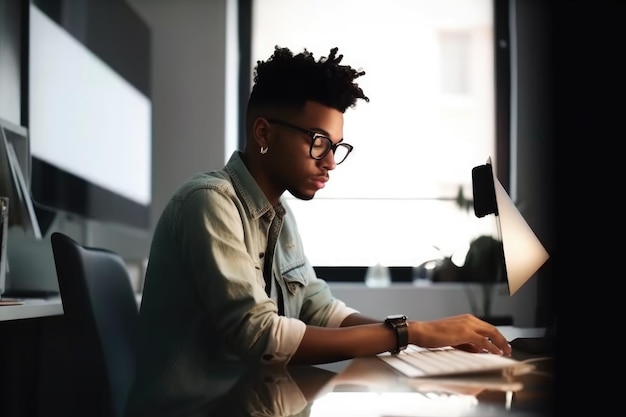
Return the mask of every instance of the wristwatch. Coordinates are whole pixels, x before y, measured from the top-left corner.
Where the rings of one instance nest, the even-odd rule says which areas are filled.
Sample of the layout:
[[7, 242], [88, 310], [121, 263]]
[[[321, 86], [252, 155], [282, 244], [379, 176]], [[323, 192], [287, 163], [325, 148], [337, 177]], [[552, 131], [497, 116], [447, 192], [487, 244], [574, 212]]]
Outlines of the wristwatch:
[[390, 315], [385, 319], [385, 323], [393, 328], [396, 333], [397, 339], [397, 345], [396, 349], [391, 351], [392, 354], [396, 354], [403, 350], [407, 347], [409, 338], [408, 331], [407, 316], [400, 314], [398, 315]]

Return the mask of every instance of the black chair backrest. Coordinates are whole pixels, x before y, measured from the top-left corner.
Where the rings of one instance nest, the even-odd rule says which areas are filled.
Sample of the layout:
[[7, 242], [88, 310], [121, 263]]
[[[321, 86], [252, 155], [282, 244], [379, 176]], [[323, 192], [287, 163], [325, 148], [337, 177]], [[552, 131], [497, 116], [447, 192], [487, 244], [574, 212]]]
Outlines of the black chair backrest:
[[102, 375], [105, 379], [100, 386], [95, 382], [94, 387], [103, 387], [111, 397], [106, 399], [115, 417], [123, 416], [127, 396], [134, 379], [138, 323], [139, 319], [138, 306], [124, 261], [119, 254], [105, 249], [84, 247], [63, 233], [55, 232], [50, 236], [64, 312], [68, 322], [86, 337], [96, 338], [94, 346], [100, 347], [93, 365], [104, 369], [94, 369], [93, 375]]

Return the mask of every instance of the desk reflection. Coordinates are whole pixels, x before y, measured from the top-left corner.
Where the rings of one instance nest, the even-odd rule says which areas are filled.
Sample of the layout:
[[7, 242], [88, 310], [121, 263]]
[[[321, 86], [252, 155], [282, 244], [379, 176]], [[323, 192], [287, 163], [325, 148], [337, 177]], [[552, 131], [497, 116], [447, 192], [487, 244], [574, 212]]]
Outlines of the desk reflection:
[[311, 366], [280, 368], [251, 368], [242, 372], [229, 374], [223, 373], [216, 381], [213, 399], [192, 413], [183, 413], [178, 415], [198, 417], [247, 416], [353, 417], [464, 416], [551, 416], [553, 411], [551, 407], [553, 376], [547, 360], [544, 365], [538, 364], [538, 372], [509, 378], [491, 375], [469, 377], [413, 379], [404, 377], [392, 370], [379, 359], [372, 357], [347, 361], [338, 366]]
[[224, 416], [245, 417], [311, 416], [311, 407], [315, 400], [325, 393], [336, 373], [317, 367], [291, 367], [287, 369], [278, 367], [264, 367], [262, 368], [251, 368], [240, 376], [237, 382], [226, 392], [210, 403], [206, 409], [198, 413], [193, 414], [193, 416], [219, 417]]
[[445, 416], [552, 416], [552, 386], [554, 381], [551, 366], [551, 359], [547, 358], [535, 362], [537, 372], [511, 377], [506, 377], [494, 374], [452, 377], [422, 378], [407, 378], [392, 370], [377, 358], [360, 358], [354, 360], [331, 381], [326, 394], [315, 401], [308, 416], [317, 417], [352, 416], [356, 417]]

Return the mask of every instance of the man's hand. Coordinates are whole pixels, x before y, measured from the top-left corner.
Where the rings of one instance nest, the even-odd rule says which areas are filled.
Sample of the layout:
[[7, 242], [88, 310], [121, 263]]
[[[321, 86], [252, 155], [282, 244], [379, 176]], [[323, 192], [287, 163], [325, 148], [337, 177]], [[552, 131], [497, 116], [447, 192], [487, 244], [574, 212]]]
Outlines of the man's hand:
[[409, 321], [409, 342], [416, 345], [427, 348], [449, 346], [471, 352], [481, 352], [485, 351], [506, 356], [511, 356], [511, 347], [506, 339], [495, 326], [482, 320], [471, 314], [464, 314], [441, 319], [429, 321]]

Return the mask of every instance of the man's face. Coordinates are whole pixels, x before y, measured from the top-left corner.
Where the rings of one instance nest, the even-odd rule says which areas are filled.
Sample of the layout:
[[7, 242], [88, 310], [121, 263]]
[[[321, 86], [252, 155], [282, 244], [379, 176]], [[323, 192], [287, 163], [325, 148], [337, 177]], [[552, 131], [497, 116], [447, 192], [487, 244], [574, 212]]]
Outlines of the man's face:
[[270, 182], [281, 191], [287, 190], [298, 199], [308, 200], [313, 198], [318, 190], [324, 187], [329, 178], [329, 172], [336, 167], [333, 150], [329, 151], [325, 156], [318, 160], [311, 157], [311, 152], [315, 157], [326, 142], [323, 138], [317, 138], [315, 148], [311, 151], [312, 137], [315, 133], [328, 137], [334, 145], [343, 139], [343, 113], [335, 109], [310, 101], [306, 105], [303, 111], [293, 115], [274, 118], [269, 118], [270, 126], [268, 144], [269, 148], [267, 165]]

